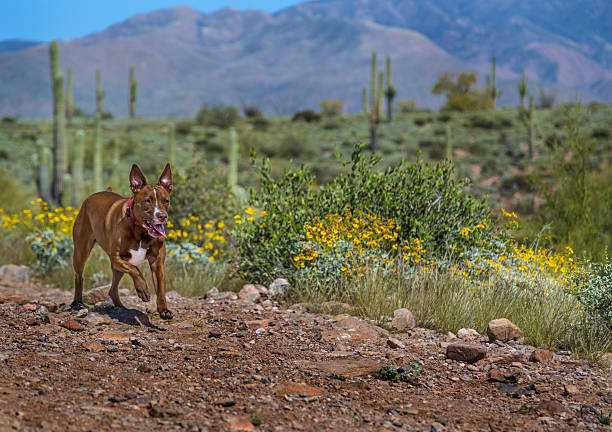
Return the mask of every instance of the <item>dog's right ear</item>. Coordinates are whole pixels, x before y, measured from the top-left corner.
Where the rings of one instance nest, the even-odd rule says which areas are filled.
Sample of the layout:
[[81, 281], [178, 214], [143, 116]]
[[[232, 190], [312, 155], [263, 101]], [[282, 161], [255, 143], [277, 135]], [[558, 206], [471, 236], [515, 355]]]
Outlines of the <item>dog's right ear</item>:
[[145, 177], [137, 165], [133, 164], [131, 169], [130, 176], [130, 188], [134, 194], [135, 193], [142, 189], [147, 183]]

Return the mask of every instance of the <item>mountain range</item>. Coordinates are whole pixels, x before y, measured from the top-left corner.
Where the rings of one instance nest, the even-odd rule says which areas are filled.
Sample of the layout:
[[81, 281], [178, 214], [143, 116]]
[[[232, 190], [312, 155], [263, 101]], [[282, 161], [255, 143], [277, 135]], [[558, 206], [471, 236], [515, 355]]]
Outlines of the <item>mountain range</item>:
[[[440, 73], [448, 72], [477, 71], [481, 87], [489, 71], [491, 55], [496, 55], [498, 84], [503, 91], [498, 104], [510, 105], [518, 102], [516, 83], [524, 68], [532, 94], [537, 94], [541, 87], [558, 93], [560, 99], [567, 100], [579, 95], [583, 101], [612, 102], [612, 5], [606, 0], [393, 0], [321, 0], [302, 3], [271, 15], [257, 10], [240, 11], [229, 8], [206, 14], [184, 6], [141, 14], [84, 37], [60, 42], [60, 63], [62, 70], [73, 69], [73, 91], [76, 105], [89, 113], [95, 109], [95, 70], [100, 69], [105, 92], [104, 108], [116, 115], [125, 116], [128, 111], [128, 71], [134, 65], [138, 85], [137, 114], [143, 116], [194, 115], [203, 103], [245, 104], [255, 106], [267, 112], [288, 113], [307, 108], [317, 109], [320, 101], [329, 98], [342, 100], [349, 112], [361, 110], [361, 88], [369, 85], [371, 52], [377, 51], [380, 71], [387, 55], [391, 57], [393, 82], [399, 99], [412, 98], [421, 106], [435, 108], [443, 102], [442, 97], [429, 94]], [[0, 114], [24, 117], [50, 116], [52, 112], [48, 44], [37, 41], [0, 40]]]

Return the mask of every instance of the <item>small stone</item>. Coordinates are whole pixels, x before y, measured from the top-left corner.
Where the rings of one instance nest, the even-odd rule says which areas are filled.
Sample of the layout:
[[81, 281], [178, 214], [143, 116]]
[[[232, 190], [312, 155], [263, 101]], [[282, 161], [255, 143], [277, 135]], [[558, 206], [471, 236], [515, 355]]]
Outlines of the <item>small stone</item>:
[[552, 400], [544, 400], [539, 404], [537, 408], [537, 412], [541, 414], [558, 415], [562, 413], [567, 411], [564, 405], [559, 402]]
[[413, 315], [410, 310], [405, 308], [401, 308], [393, 311], [393, 319], [391, 322], [391, 327], [397, 330], [401, 330], [410, 329], [415, 327], [415, 320]]
[[480, 337], [481, 336], [475, 329], [467, 328], [461, 328], [461, 329], [457, 331], [457, 338], [467, 341], [471, 341], [476, 339]]
[[251, 284], [246, 284], [241, 289], [238, 294], [238, 298], [245, 301], [250, 302], [254, 302], [258, 300], [261, 296], [260, 292], [255, 285]]
[[448, 346], [446, 352], [446, 357], [453, 360], [460, 361], [466, 363], [474, 363], [479, 360], [484, 358], [486, 355], [486, 350], [484, 347], [477, 345], [461, 342], [456, 342], [458, 343], [453, 343]]
[[517, 383], [518, 379], [517, 375], [506, 371], [502, 369], [493, 369], [489, 371], [489, 381], [494, 381], [502, 383]]
[[86, 304], [90, 304], [92, 305], [106, 300], [109, 296], [109, 292], [111, 285], [107, 284], [108, 285], [101, 286], [88, 291], [83, 294], [83, 302]]
[[233, 398], [229, 397], [227, 398], [223, 398], [215, 400], [214, 404], [219, 405], [225, 407], [230, 407], [235, 405], [235, 401]]
[[518, 327], [506, 318], [501, 318], [490, 321], [487, 328], [487, 335], [490, 340], [494, 341], [498, 340], [502, 342], [506, 342], [512, 340], [520, 338], [522, 333], [519, 327]]
[[37, 307], [37, 305], [32, 303], [28, 303], [22, 306], [22, 307], [24, 311], [32, 311], [30, 312], [36, 311]]
[[517, 398], [521, 396], [524, 392], [523, 390], [515, 385], [508, 383], [503, 383], [499, 388], [500, 393], [513, 397]]
[[606, 353], [601, 357], [599, 361], [603, 369], [612, 369], [612, 353], [608, 352], [609, 353]]
[[263, 328], [267, 330], [269, 325], [272, 320], [270, 319], [264, 319], [262, 320], [256, 320], [246, 321], [245, 323], [248, 328], [252, 330], [255, 330], [259, 328]]
[[564, 383], [564, 395], [569, 396], [573, 396], [579, 394], [580, 392], [577, 386], [574, 386], [576, 385], [566, 383], [565, 385]]
[[405, 348], [405, 344], [403, 342], [396, 338], [391, 337], [387, 339], [387, 345], [392, 348], [397, 349]]
[[137, 371], [141, 372], [146, 373], [153, 371], [153, 369], [150, 365], [146, 364], [141, 364], [137, 367]]
[[533, 362], [537, 362], [542, 363], [549, 362], [553, 360], [553, 353], [550, 351], [543, 349], [536, 349], [531, 353], [530, 357], [530, 361]]
[[82, 347], [90, 352], [94, 352], [95, 353], [100, 352], [103, 348], [103, 346], [97, 342], [93, 341], [89, 341], [82, 344]]
[[222, 332], [216, 329], [210, 329], [209, 332], [209, 338], [219, 338], [222, 336]]
[[231, 431], [252, 431], [256, 429], [252, 422], [250, 417], [245, 415], [227, 415], [225, 418], [229, 426]]
[[118, 351], [118, 347], [115, 345], [109, 345], [106, 347], [106, 351], [110, 353], [113, 353]]
[[215, 296], [219, 294], [219, 290], [215, 287], [214, 287], [206, 293], [204, 297], [206, 299], [214, 298]]
[[40, 301], [39, 304], [40, 306], [44, 307], [50, 312], [55, 312], [57, 308], [57, 306], [55, 303], [48, 301]]
[[288, 292], [290, 288], [290, 284], [286, 279], [282, 278], [276, 278], [268, 288], [268, 292], [270, 296], [275, 297], [280, 297], [284, 296]]
[[86, 328], [82, 324], [75, 320], [68, 320], [60, 323], [59, 325], [71, 331], [82, 331]]
[[550, 387], [546, 385], [540, 384], [535, 384], [534, 387], [534, 389], [538, 394], [548, 392], [550, 391]]

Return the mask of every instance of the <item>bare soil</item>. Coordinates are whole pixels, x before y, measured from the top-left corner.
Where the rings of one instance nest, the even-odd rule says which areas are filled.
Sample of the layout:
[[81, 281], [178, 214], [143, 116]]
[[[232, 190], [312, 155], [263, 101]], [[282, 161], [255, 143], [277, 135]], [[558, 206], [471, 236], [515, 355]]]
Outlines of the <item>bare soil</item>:
[[[147, 313], [137, 297], [121, 294], [128, 309], [116, 309], [104, 301], [88, 312], [71, 310], [62, 304], [70, 303], [71, 293], [28, 285], [20, 287], [0, 286], [0, 430], [101, 431], [111, 430], [264, 431], [478, 431], [482, 430], [515, 431], [607, 430], [606, 420], [612, 410], [611, 372], [595, 369], [563, 352], [555, 353], [552, 361], [541, 363], [528, 360], [534, 348], [516, 343], [495, 343], [482, 336], [471, 343], [487, 348], [487, 357], [470, 366], [446, 358], [446, 347], [457, 340], [422, 328], [394, 335], [372, 324], [346, 315], [329, 316], [307, 313], [302, 305], [287, 306], [274, 303], [267, 307], [226, 295], [226, 299], [183, 297], [171, 292], [168, 301], [176, 319], [167, 323]], [[383, 380], [374, 376], [381, 366], [410, 369], [410, 382]]]

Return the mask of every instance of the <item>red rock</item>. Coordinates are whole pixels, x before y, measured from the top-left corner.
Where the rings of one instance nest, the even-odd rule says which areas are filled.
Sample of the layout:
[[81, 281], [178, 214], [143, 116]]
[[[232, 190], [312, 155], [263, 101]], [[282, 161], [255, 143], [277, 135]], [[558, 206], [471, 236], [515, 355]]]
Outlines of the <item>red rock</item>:
[[36, 311], [36, 310], [38, 306], [35, 304], [32, 303], [28, 303], [22, 306], [23, 310], [28, 311]]
[[11, 295], [11, 296], [6, 297], [7, 301], [21, 305], [28, 303], [30, 300], [27, 298], [22, 296], [16, 295]]
[[537, 408], [537, 412], [541, 414], [557, 415], [563, 412], [568, 412], [564, 405], [559, 402], [552, 400], [544, 400], [539, 404]]
[[394, 311], [393, 315], [393, 319], [391, 323], [391, 327], [398, 330], [403, 330], [410, 329], [415, 327], [415, 320], [413, 315], [410, 310], [403, 308]]
[[227, 415], [225, 418], [229, 426], [232, 431], [251, 431], [256, 430], [249, 416], [243, 415]]
[[260, 292], [255, 285], [251, 284], [246, 284], [241, 289], [238, 294], [238, 298], [245, 301], [250, 302], [254, 302], [258, 300], [261, 296]]
[[263, 319], [261, 320], [256, 320], [246, 321], [245, 323], [248, 328], [252, 330], [255, 330], [259, 328], [262, 328], [267, 330], [269, 325], [272, 320], [270, 319]]
[[40, 300], [39, 305], [46, 307], [49, 312], [55, 312], [57, 308], [57, 306], [55, 303], [48, 301], [41, 301]]
[[487, 328], [487, 335], [490, 340], [498, 340], [502, 342], [506, 342], [511, 340], [515, 340], [521, 337], [522, 332], [519, 327], [518, 327], [506, 318], [501, 318], [490, 321]]
[[105, 300], [109, 297], [109, 292], [111, 284], [106, 285], [91, 289], [83, 294], [83, 302], [86, 304], [90, 304], [92, 305], [96, 303], [101, 302]]
[[8, 300], [7, 299], [1, 292], [0, 294], [0, 303], [4, 303]]
[[96, 336], [104, 340], [118, 341], [127, 342], [130, 340], [130, 336], [126, 333], [120, 331], [112, 330], [109, 330], [101, 332]]
[[82, 331], [86, 328], [82, 324], [75, 320], [66, 320], [68, 321], [64, 321], [59, 324], [60, 326], [72, 331]]
[[322, 332], [322, 339], [335, 342], [339, 341], [354, 340], [375, 340], [381, 337], [386, 337], [389, 333], [385, 330], [381, 328], [354, 317], [342, 314], [332, 318], [333, 328]]
[[382, 365], [374, 360], [362, 358], [364, 359], [338, 359], [323, 361], [306, 361], [302, 362], [302, 366], [307, 369], [315, 370], [330, 374], [332, 373], [340, 376], [351, 377], [356, 377], [370, 375], [374, 374]]
[[396, 349], [399, 348], [405, 348], [405, 344], [403, 342], [396, 338], [391, 337], [387, 339], [387, 345], [392, 348]]
[[580, 392], [577, 386], [574, 386], [576, 385], [566, 383], [565, 385], [564, 383], [564, 395], [569, 396], [573, 396], [579, 394]]
[[474, 363], [483, 358], [486, 357], [486, 349], [479, 345], [472, 344], [460, 342], [449, 344], [446, 353], [446, 357], [453, 360], [460, 361], [466, 363]]
[[530, 357], [530, 361], [534, 362], [538, 362], [542, 363], [549, 362], [553, 360], [553, 353], [550, 351], [543, 349], [537, 349], [532, 352], [532, 353]]
[[89, 352], [93, 352], [95, 353], [99, 352], [103, 349], [102, 345], [97, 342], [93, 341], [89, 341], [82, 344], [82, 347], [89, 351]]

